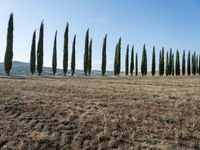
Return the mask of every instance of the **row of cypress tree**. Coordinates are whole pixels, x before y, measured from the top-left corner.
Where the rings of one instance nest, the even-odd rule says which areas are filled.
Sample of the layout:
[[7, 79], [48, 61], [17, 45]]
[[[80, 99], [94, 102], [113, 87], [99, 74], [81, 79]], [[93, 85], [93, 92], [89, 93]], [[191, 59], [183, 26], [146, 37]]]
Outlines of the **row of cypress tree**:
[[[185, 50], [183, 51], [182, 62], [182, 69], [180, 68], [180, 58], [178, 49], [176, 52], [176, 59], [174, 65], [174, 55], [171, 48], [166, 54], [166, 62], [165, 60], [164, 51], [164, 47], [160, 50], [159, 57], [159, 75], [163, 76], [165, 72], [166, 76], [174, 75], [179, 76], [182, 71], [182, 75], [185, 75], [186, 71], [186, 65]], [[33, 32], [30, 57], [30, 71], [32, 75], [34, 74], [37, 66], [37, 70], [39, 77], [42, 73], [43, 69], [43, 48], [44, 42], [43, 44], [44, 34], [44, 24], [42, 20], [39, 32], [39, 38], [37, 48], [37, 53], [36, 50], [36, 31]], [[8, 23], [7, 36], [7, 43], [5, 55], [4, 60], [4, 66], [6, 74], [9, 75], [12, 67], [13, 49], [13, 32], [14, 28], [13, 21], [13, 14], [10, 14], [10, 18]], [[85, 40], [84, 65], [84, 72], [86, 76], [91, 74], [92, 66], [92, 39], [89, 38], [89, 28], [86, 33]], [[126, 77], [130, 71], [131, 77], [135, 68], [135, 75], [138, 76], [138, 53], [134, 58], [134, 45], [131, 49], [130, 64], [129, 66], [129, 45], [127, 45], [125, 59], [125, 73]], [[195, 52], [192, 56], [192, 67], [191, 64], [191, 60], [190, 52], [189, 50], [187, 61], [187, 73], [189, 76], [192, 72], [193, 75], [200, 74], [200, 55], [198, 56]], [[68, 53], [69, 31], [69, 24], [67, 23], [64, 34], [63, 60], [63, 73], [65, 77], [68, 70]], [[121, 38], [120, 38], [116, 45], [115, 51], [114, 64], [114, 75], [119, 77], [121, 70]], [[55, 76], [57, 69], [57, 30], [55, 34], [53, 46], [52, 65], [52, 72]], [[106, 72], [106, 54], [107, 38], [106, 34], [103, 40], [102, 53], [102, 61], [101, 70], [103, 77]], [[143, 48], [141, 64], [141, 72], [142, 76], [147, 76], [147, 56], [146, 45], [144, 44]], [[75, 34], [72, 45], [71, 66], [71, 75], [74, 75], [75, 71], [76, 59], [75, 61], [76, 53], [76, 36]], [[156, 62], [155, 45], [152, 52], [152, 61], [151, 74], [154, 76], [156, 72]], [[135, 62], [133, 61], [135, 57]]]

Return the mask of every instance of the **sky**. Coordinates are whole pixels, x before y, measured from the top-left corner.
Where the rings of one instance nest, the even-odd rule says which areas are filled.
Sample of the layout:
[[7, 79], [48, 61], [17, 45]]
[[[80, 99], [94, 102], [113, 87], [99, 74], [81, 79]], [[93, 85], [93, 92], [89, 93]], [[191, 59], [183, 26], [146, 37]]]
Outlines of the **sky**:
[[122, 53], [121, 57], [122, 63], [121, 67], [123, 71], [125, 67], [125, 53], [127, 45], [128, 44], [135, 47], [135, 52], [138, 52], [139, 60], [139, 65], [140, 65], [142, 50], [144, 44], [146, 43], [148, 64], [148, 70], [151, 70], [151, 63], [152, 49], [155, 44], [156, 50], [156, 59], [158, 59], [160, 49], [164, 46], [165, 52], [171, 48], [175, 52], [178, 48], [181, 56], [183, 50], [194, 52], [200, 53], [200, 0], [115, 0], [0, 0], [0, 62], [4, 61], [4, 57], [6, 46], [6, 42], [7, 26], [10, 13], [14, 13], [14, 55], [13, 60], [29, 62], [32, 37], [35, 28], [37, 32], [37, 42], [38, 40], [40, 23], [44, 19], [44, 66], [51, 66], [51, 62], [53, 49], [53, 43], [55, 31], [58, 30], [57, 56], [58, 64], [58, 68], [62, 68], [64, 32], [67, 22], [69, 23], [69, 61], [70, 63], [73, 36], [77, 34], [76, 53], [76, 69], [83, 69], [84, 42], [85, 34], [88, 28], [90, 29], [90, 36], [93, 40], [93, 48], [92, 69], [101, 70], [101, 55], [103, 38], [106, 34], [108, 35], [107, 46], [107, 69], [112, 71], [113, 67], [115, 46], [119, 38], [122, 37]]

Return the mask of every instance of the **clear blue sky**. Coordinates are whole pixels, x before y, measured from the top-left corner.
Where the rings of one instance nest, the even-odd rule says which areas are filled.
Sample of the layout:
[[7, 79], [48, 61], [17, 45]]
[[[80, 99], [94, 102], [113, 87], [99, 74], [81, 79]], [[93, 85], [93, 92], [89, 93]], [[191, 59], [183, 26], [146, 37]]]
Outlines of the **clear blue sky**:
[[113, 65], [115, 45], [121, 35], [122, 39], [122, 71], [124, 68], [124, 63], [126, 44], [135, 45], [135, 49], [139, 54], [139, 62], [141, 59], [142, 48], [145, 42], [147, 46], [148, 60], [150, 66], [151, 64], [152, 45], [156, 45], [157, 59], [159, 50], [164, 46], [165, 51], [172, 47], [174, 52], [178, 48], [182, 54], [183, 49], [199, 52], [200, 46], [200, 0], [115, 0], [34, 0], [0, 0], [0, 62], [3, 61], [5, 52], [6, 42], [7, 25], [10, 13], [14, 12], [14, 60], [29, 62], [30, 50], [33, 30], [37, 29], [37, 41], [38, 39], [38, 33], [41, 20], [44, 19], [45, 28], [44, 47], [44, 66], [51, 66], [51, 62], [53, 46], [53, 40], [55, 31], [58, 30], [58, 67], [62, 69], [63, 38], [64, 30], [67, 22], [69, 22], [70, 28], [69, 56], [71, 57], [71, 47], [73, 35], [77, 34], [76, 56], [77, 62], [77, 68], [82, 69], [83, 64], [84, 40], [85, 33], [88, 27], [90, 30], [90, 35], [93, 39], [93, 69], [100, 69], [101, 65], [101, 58], [102, 40], [105, 34], [108, 33], [107, 59], [108, 63], [108, 69], [113, 70]]

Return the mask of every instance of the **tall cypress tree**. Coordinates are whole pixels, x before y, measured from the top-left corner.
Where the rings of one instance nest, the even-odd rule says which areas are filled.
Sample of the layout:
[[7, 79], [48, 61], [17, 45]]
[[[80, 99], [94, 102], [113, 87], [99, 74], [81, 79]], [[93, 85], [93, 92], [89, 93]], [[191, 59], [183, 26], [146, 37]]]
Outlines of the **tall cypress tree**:
[[134, 46], [133, 44], [131, 52], [131, 56], [130, 69], [131, 77], [133, 75], [134, 65]]
[[88, 58], [89, 44], [89, 28], [86, 33], [85, 40], [85, 46], [84, 59], [84, 70], [85, 76], [87, 76], [88, 70]]
[[188, 53], [187, 66], [187, 73], [189, 77], [191, 73], [191, 69], [190, 56], [190, 49]]
[[63, 56], [63, 73], [65, 77], [68, 70], [68, 40], [69, 28], [69, 24], [67, 23], [65, 30], [64, 37], [64, 41]]
[[118, 49], [117, 47], [118, 52], [118, 56], [117, 54], [118, 57], [117, 58], [117, 74], [119, 77], [121, 70], [121, 36], [118, 43]]
[[170, 75], [169, 74], [169, 63], [168, 52], [167, 50], [166, 59], [166, 76]]
[[35, 57], [36, 53], [36, 31], [34, 31], [32, 39], [31, 51], [30, 56], [30, 71], [32, 75], [35, 73], [35, 69], [36, 65], [35, 62], [36, 64], [36, 55]]
[[200, 54], [199, 55], [199, 63], [198, 67], [199, 65], [199, 71], [198, 69], [199, 72], [198, 72], [200, 76]]
[[135, 68], [136, 66], [135, 74], [137, 77], [138, 73], [138, 54], [136, 52], [136, 61]]
[[199, 71], [198, 62], [198, 55], [196, 55], [196, 73], [197, 75]]
[[75, 59], [75, 54], [76, 56], [75, 52], [76, 48], [75, 49], [76, 41], [76, 35], [74, 35], [73, 44], [72, 45], [72, 49], [71, 62], [71, 75], [73, 76], [75, 72], [75, 64], [76, 66]]
[[196, 73], [196, 61], [195, 63], [196, 55], [196, 54], [195, 51], [192, 57], [192, 73], [195, 77]]
[[169, 75], [173, 74], [172, 73], [172, 48], [170, 48], [169, 61], [169, 69], [168, 67], [169, 71]]
[[164, 73], [164, 46], [162, 49], [161, 63], [161, 74], [163, 77]]
[[192, 73], [194, 76], [194, 54], [192, 54]]
[[4, 61], [4, 67], [6, 75], [10, 75], [10, 71], [12, 67], [13, 51], [13, 34], [14, 26], [13, 17], [13, 13], [11, 13], [10, 16], [8, 24], [7, 33], [7, 42], [5, 54]]
[[88, 53], [88, 75], [92, 74], [91, 73], [92, 67], [92, 38], [90, 41]]
[[40, 76], [43, 70], [43, 43], [44, 29], [44, 25], [43, 20], [40, 26], [40, 29], [39, 38], [37, 50], [37, 67], [38, 75]]
[[101, 64], [102, 75], [104, 76], [106, 72], [106, 50], [107, 40], [107, 36], [106, 34], [103, 40], [102, 54], [102, 66]]
[[54, 41], [53, 51], [52, 60], [52, 71], [53, 75], [55, 75], [57, 70], [57, 32], [56, 30]]
[[114, 73], [115, 77], [117, 74], [117, 66], [118, 68], [117, 64], [118, 58], [117, 60], [118, 56], [118, 43], [117, 43], [115, 48], [115, 52], [114, 63]]
[[155, 46], [153, 46], [152, 59], [152, 76], [156, 75], [155, 74], [156, 68], [156, 64], [155, 51]]
[[127, 76], [129, 72], [129, 45], [127, 45], [126, 53], [125, 60], [125, 75]]
[[162, 53], [160, 49], [159, 58], [159, 76], [162, 76]]
[[145, 45], [144, 43], [143, 50], [142, 59], [141, 66], [141, 70], [142, 76], [146, 76], [147, 74], [147, 54], [145, 46]]
[[172, 76], [174, 76], [174, 54], [172, 54]]
[[182, 74], [184, 77], [185, 73], [185, 50], [183, 51], [182, 62]]
[[180, 62], [179, 55], [179, 51], [177, 49], [176, 56], [176, 76], [179, 76], [180, 74]]

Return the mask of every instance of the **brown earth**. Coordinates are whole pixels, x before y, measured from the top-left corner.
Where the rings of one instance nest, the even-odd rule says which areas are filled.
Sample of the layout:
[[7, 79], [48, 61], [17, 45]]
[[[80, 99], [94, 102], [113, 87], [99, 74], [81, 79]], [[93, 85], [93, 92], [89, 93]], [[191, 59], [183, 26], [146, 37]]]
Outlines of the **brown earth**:
[[104, 77], [79, 77], [55, 78], [45, 77], [41, 78], [37, 77], [27, 77], [15, 78], [0, 77], [0, 149], [77, 149], [95, 149], [153, 149], [200, 149], [200, 77]]

